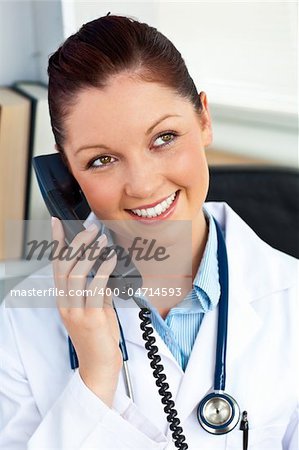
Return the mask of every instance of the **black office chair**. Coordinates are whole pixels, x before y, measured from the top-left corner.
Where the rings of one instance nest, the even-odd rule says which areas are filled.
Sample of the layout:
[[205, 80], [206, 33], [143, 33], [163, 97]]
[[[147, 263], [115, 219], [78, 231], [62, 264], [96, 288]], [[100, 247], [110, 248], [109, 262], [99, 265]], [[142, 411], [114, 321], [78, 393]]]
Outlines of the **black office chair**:
[[299, 259], [299, 169], [292, 168], [253, 166], [211, 166], [210, 171], [210, 186], [207, 201], [225, 201], [238, 213], [257, 234], [261, 238], [272, 246]]

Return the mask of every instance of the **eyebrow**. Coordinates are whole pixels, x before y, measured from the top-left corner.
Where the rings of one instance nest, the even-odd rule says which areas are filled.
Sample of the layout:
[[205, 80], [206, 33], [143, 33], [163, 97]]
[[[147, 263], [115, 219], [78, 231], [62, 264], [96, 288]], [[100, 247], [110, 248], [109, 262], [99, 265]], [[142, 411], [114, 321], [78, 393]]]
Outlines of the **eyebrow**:
[[161, 123], [163, 121], [170, 117], [181, 117], [181, 115], [175, 114], [168, 114], [164, 116], [163, 116], [159, 119], [147, 130], [146, 135], [148, 135], [153, 131], [155, 127]]
[[[146, 131], [146, 135], [148, 135], [153, 131], [155, 127], [168, 118], [173, 117], [182, 117], [181, 115], [177, 114], [166, 114], [160, 118]], [[109, 151], [110, 149], [106, 145], [102, 144], [97, 144], [93, 145], [89, 145], [85, 146], [86, 145], [81, 146], [80, 148], [76, 150], [75, 155], [79, 153], [81, 151], [85, 149], [95, 148], [99, 148], [99, 147]]]

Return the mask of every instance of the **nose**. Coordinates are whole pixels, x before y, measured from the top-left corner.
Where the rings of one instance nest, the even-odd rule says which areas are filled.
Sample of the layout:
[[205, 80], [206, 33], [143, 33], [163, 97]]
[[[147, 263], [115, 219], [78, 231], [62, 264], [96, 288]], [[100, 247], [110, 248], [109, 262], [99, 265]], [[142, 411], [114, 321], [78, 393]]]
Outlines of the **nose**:
[[131, 160], [128, 164], [126, 168], [124, 187], [125, 194], [128, 196], [140, 199], [155, 199], [155, 193], [161, 191], [160, 187], [163, 183], [164, 176], [161, 172], [161, 166], [159, 169], [157, 162], [152, 160], [151, 158], [138, 157]]

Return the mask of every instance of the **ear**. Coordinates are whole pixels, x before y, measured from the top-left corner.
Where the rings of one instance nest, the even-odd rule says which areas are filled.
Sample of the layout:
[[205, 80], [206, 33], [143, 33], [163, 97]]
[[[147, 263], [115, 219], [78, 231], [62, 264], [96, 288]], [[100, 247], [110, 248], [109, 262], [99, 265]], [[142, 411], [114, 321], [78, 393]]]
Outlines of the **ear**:
[[201, 120], [202, 131], [203, 143], [204, 147], [205, 147], [209, 146], [212, 142], [213, 139], [212, 128], [211, 118], [210, 114], [208, 101], [205, 92], [201, 92], [199, 95], [202, 107]]
[[59, 147], [56, 143], [55, 145], [55, 150], [59, 153], [60, 153], [63, 163], [65, 164], [71, 174], [73, 175], [73, 173], [67, 157], [64, 151], [59, 149]]

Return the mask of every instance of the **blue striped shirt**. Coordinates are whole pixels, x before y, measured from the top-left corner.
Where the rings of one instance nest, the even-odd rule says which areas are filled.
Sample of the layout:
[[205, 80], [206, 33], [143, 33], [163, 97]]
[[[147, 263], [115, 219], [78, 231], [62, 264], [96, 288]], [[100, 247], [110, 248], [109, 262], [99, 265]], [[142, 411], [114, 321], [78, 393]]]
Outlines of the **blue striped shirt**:
[[140, 300], [151, 309], [152, 313], [151, 315], [152, 325], [168, 347], [180, 366], [185, 371], [195, 340], [205, 313], [215, 308], [219, 300], [220, 294], [220, 288], [218, 264], [217, 253], [217, 236], [216, 227], [213, 218], [205, 208], [204, 212], [209, 228], [208, 238], [202, 259], [192, 285], [192, 289], [187, 295], [184, 300], [170, 310], [164, 321], [156, 308], [151, 305], [144, 297]]

